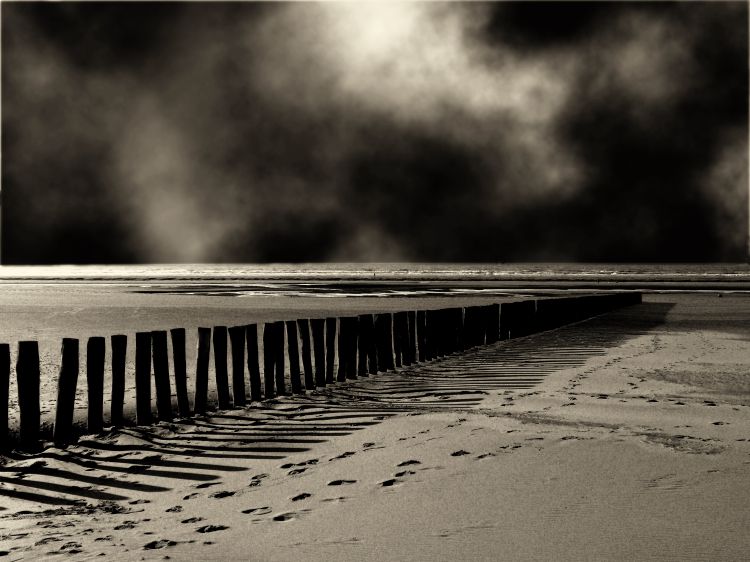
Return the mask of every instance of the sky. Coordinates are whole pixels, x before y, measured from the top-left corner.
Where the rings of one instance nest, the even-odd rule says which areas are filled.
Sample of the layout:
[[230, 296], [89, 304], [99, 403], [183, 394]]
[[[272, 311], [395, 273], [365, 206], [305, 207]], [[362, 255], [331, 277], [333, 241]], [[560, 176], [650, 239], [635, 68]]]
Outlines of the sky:
[[2, 263], [359, 262], [465, 262], [552, 261], [643, 262], [746, 261], [748, 232], [748, 10], [746, 2], [254, 3], [42, 3], [2, 3]]

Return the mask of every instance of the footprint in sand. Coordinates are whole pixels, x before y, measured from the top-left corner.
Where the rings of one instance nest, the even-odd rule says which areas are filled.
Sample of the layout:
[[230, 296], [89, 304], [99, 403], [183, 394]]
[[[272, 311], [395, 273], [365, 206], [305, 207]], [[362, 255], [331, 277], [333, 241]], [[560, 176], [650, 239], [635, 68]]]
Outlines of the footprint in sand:
[[404, 461], [398, 464], [397, 467], [401, 467], [413, 465], [417, 465], [421, 464], [421, 462], [417, 460], [410, 460]]
[[347, 451], [337, 456], [330, 459], [331, 461], [334, 460], [342, 459], [347, 458], [357, 453], [351, 451]]
[[202, 517], [191, 517], [181, 521], [182, 524], [190, 524], [202, 521], [205, 519]]
[[463, 450], [459, 450], [451, 453], [451, 456], [457, 457], [458, 456], [462, 456], [471, 454], [470, 452]]
[[356, 480], [344, 479], [336, 479], [338, 480], [333, 480], [328, 483], [328, 486], [336, 486], [352, 484], [356, 483]]
[[348, 498], [344, 496], [338, 496], [340, 497], [332, 498], [326, 498], [320, 501], [327, 502], [343, 502], [347, 500]]
[[307, 469], [308, 468], [303, 467], [301, 468], [297, 468], [290, 470], [287, 474], [291, 476], [304, 473]]
[[274, 521], [283, 522], [294, 520], [298, 518], [302, 515], [309, 512], [309, 510], [301, 510], [297, 512], [290, 512], [282, 513], [277, 515], [272, 518]]
[[177, 541], [161, 539], [162, 540], [158, 540], [152, 541], [144, 545], [143, 549], [147, 550], [156, 549], [160, 549], [169, 547], [177, 545]]
[[223, 525], [214, 525], [208, 524], [210, 525], [205, 525], [196, 529], [197, 532], [202, 533], [208, 533], [226, 530], [230, 527]]
[[189, 500], [199, 495], [198, 493], [192, 493], [187, 495], [182, 498], [184, 500]]
[[150, 503], [150, 500], [144, 499], [139, 499], [137, 500], [133, 500], [128, 502], [128, 504], [132, 505], [136, 505]]
[[401, 483], [401, 481], [395, 478], [394, 479], [390, 479], [380, 482], [380, 486], [383, 487], [391, 487], [393, 486]]
[[167, 512], [171, 512], [178, 513], [183, 511], [183, 507], [179, 505], [168, 508], [168, 509], [164, 510]]
[[202, 483], [194, 485], [192, 486], [196, 489], [203, 489], [220, 484], [217, 482], [204, 482], [206, 483]]
[[220, 499], [233, 496], [237, 492], [231, 491], [220, 491], [209, 495], [209, 497], [217, 499]]
[[494, 453], [488, 452], [484, 453], [483, 453], [476, 456], [476, 459], [479, 460], [490, 457], [494, 457], [495, 456]]
[[300, 501], [308, 498], [312, 496], [312, 494], [308, 493], [305, 492], [297, 495], [291, 498], [291, 501], [296, 502], [296, 501]]
[[401, 471], [394, 474], [395, 477], [398, 478], [405, 476], [417, 474], [413, 471], [409, 470], [404, 470], [406, 471]]
[[242, 511], [243, 514], [266, 515], [265, 514], [271, 513], [272, 509], [267, 506], [260, 507], [250, 508]]

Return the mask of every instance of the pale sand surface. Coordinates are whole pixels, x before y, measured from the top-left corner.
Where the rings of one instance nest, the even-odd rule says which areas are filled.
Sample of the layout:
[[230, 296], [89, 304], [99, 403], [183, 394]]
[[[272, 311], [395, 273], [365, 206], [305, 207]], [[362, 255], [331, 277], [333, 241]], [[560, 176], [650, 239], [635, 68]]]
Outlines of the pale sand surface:
[[[379, 375], [300, 398], [286, 398], [266, 406], [217, 414], [202, 420], [111, 434], [35, 458], [9, 461], [0, 480], [0, 547], [10, 559], [73, 558], [212, 560], [733, 560], [748, 559], [750, 483], [750, 298], [742, 296], [649, 295], [644, 304], [554, 331], [508, 342], [395, 374]], [[78, 498], [80, 505], [61, 504]]]

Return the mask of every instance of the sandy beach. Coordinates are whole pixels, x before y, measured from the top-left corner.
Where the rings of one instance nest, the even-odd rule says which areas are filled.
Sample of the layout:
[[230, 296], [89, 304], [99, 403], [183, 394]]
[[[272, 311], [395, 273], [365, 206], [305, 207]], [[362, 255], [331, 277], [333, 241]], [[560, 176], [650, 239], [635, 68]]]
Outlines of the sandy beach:
[[76, 446], [7, 459], [0, 477], [0, 550], [12, 560], [49, 557], [202, 560], [392, 560], [689, 559], [736, 560], [746, 557], [750, 466], [750, 384], [746, 375], [750, 348], [750, 299], [743, 295], [651, 294], [639, 305], [549, 332], [501, 343], [390, 374], [361, 379], [323, 390], [199, 418], [83, 438]]

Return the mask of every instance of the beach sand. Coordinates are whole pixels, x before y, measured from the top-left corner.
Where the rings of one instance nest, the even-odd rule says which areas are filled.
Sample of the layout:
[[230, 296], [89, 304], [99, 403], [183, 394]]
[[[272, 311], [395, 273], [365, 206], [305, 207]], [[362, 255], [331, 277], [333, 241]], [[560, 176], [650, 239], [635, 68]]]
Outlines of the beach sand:
[[362, 379], [314, 393], [191, 420], [88, 437], [64, 451], [51, 449], [35, 456], [10, 458], [0, 474], [0, 550], [12, 560], [64, 556], [80, 560], [106, 556], [124, 560], [555, 560], [731, 560], [746, 559], [749, 546], [750, 462], [750, 299], [742, 294], [651, 294], [639, 305], [546, 333], [505, 342], [395, 373]]

